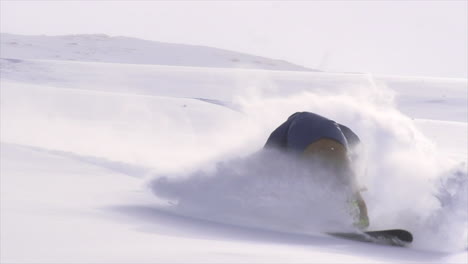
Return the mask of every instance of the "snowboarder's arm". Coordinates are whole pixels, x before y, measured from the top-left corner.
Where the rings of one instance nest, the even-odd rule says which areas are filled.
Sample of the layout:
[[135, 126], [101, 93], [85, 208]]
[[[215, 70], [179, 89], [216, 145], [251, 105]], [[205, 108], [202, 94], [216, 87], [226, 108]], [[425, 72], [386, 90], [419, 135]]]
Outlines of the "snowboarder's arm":
[[287, 144], [287, 136], [289, 128], [290, 125], [292, 121], [298, 113], [296, 113], [292, 115], [286, 121], [273, 131], [267, 140], [266, 144], [265, 144], [264, 148], [274, 148], [282, 150], [286, 150]]

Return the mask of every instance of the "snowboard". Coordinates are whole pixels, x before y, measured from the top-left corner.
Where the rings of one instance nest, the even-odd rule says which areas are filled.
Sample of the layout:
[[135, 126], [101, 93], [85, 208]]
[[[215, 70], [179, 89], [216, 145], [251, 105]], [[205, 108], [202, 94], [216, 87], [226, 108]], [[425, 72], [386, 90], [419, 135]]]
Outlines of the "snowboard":
[[413, 236], [409, 231], [401, 229], [391, 229], [387, 230], [370, 231], [360, 232], [338, 232], [326, 233], [335, 237], [348, 239], [356, 241], [375, 243], [388, 245], [395, 246], [402, 246], [400, 247], [408, 246], [413, 240]]

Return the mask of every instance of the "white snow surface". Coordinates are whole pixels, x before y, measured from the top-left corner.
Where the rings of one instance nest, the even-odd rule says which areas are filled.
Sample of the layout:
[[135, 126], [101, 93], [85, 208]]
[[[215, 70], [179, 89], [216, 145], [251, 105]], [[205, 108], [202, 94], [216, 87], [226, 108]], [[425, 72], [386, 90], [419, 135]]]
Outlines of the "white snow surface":
[[[0, 113], [1, 263], [347, 263], [468, 263], [468, 178], [467, 174], [468, 136], [467, 80], [312, 72], [283, 63], [279, 70], [243, 68], [226, 60], [233, 54], [209, 48], [154, 43], [121, 37], [85, 36], [43, 37], [2, 34], [0, 54]], [[298, 111], [316, 112], [348, 126], [359, 135], [363, 143], [363, 158], [356, 168], [360, 184], [368, 190], [362, 193], [369, 207], [370, 229], [405, 228], [414, 234], [412, 246], [401, 248], [356, 242], [327, 236], [322, 232], [354, 230], [343, 207], [341, 194], [335, 192], [328, 181], [303, 169], [293, 170], [289, 158], [278, 153], [260, 151], [269, 134], [290, 115]], [[158, 53], [165, 54], [164, 60], [155, 59]], [[178, 57], [182, 49], [185, 59]]]
[[171, 65], [184, 66], [242, 68], [311, 71], [310, 69], [281, 60], [277, 60], [226, 50], [202, 46], [166, 43], [119, 36], [112, 37], [104, 34], [52, 36], [43, 35], [35, 36], [29, 36], [1, 33], [2, 57], [37, 59], [105, 62], [114, 63]]

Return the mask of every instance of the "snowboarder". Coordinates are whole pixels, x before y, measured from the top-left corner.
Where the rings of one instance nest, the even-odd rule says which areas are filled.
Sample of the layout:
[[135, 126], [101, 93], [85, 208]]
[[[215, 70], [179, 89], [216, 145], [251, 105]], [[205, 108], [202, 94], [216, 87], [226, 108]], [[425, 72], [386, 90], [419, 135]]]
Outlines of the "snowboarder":
[[324, 117], [310, 112], [297, 112], [289, 117], [285, 122], [272, 132], [265, 145], [265, 148], [274, 148], [306, 159], [310, 159], [320, 164], [320, 167], [329, 170], [334, 175], [346, 186], [348, 186], [351, 191], [349, 202], [356, 226], [363, 229], [369, 226], [366, 203], [363, 199], [357, 186], [356, 180], [352, 165], [359, 156], [355, 153], [356, 148], [360, 143], [359, 137], [349, 128]]

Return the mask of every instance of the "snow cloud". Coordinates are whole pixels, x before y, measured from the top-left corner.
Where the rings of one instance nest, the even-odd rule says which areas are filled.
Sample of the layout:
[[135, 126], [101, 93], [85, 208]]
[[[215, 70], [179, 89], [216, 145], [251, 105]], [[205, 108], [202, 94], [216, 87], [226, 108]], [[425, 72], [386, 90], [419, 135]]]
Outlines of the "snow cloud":
[[[368, 86], [342, 87], [345, 92], [338, 95], [328, 93], [316, 94], [307, 92], [285, 97], [256, 95], [238, 100], [243, 112], [248, 113], [249, 127], [238, 126], [240, 131], [245, 129], [259, 133], [250, 133], [250, 142], [256, 142], [255, 146], [259, 146], [273, 129], [295, 111], [308, 111], [321, 114], [348, 126], [360, 136], [363, 143], [363, 159], [356, 166], [359, 183], [368, 190], [362, 193], [367, 202], [371, 224], [370, 229], [404, 228], [414, 232], [416, 239], [414, 247], [436, 250], [455, 250], [465, 247], [467, 232], [466, 227], [467, 215], [463, 211], [467, 204], [466, 199], [466, 167], [462, 164], [450, 172], [454, 162], [438, 154], [435, 147], [415, 126], [412, 120], [397, 110], [393, 104], [393, 94], [384, 87], [374, 84], [370, 75]], [[156, 195], [170, 200], [171, 208], [179, 213], [222, 222], [282, 230], [311, 233], [332, 228], [350, 229], [351, 219], [343, 205], [346, 198], [342, 192], [332, 188], [326, 178], [320, 177], [320, 170], [316, 171], [314, 176], [302, 165], [280, 154], [258, 151], [247, 157], [226, 159], [197, 170], [157, 176], [149, 185]], [[454, 185], [452, 181], [461, 181], [460, 185]], [[444, 246], [439, 245], [442, 238], [445, 242]]]

